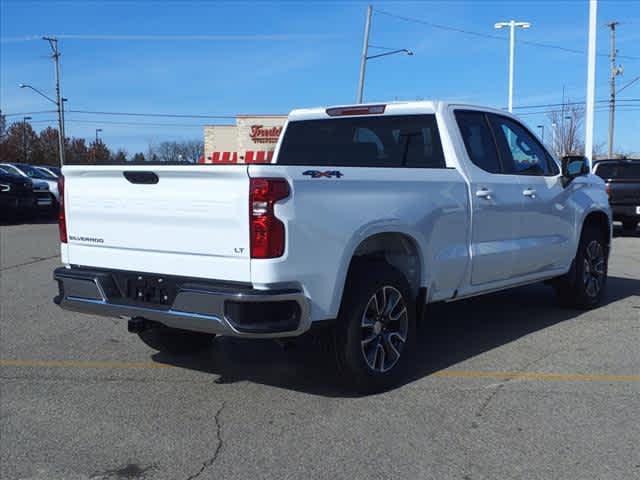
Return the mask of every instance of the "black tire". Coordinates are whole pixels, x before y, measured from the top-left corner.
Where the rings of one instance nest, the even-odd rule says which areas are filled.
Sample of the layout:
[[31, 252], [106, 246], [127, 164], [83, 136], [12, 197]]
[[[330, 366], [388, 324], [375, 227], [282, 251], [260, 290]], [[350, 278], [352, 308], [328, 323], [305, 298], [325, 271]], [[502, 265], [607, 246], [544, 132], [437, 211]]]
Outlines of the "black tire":
[[[345, 381], [357, 391], [361, 393], [371, 393], [385, 390], [398, 384], [406, 375], [415, 339], [415, 306], [408, 281], [402, 273], [384, 261], [358, 261], [351, 269], [345, 287], [342, 304], [335, 330], [335, 345], [338, 362]], [[389, 308], [398, 295], [400, 296], [395, 307], [388, 311], [384, 308], [378, 308], [376, 302], [383, 303]]]
[[638, 224], [639, 223], [634, 220], [628, 220], [622, 222], [623, 230], [628, 233], [634, 233], [636, 229]]
[[139, 338], [148, 346], [157, 351], [178, 355], [183, 354], [196, 353], [205, 349], [210, 346], [215, 335], [178, 329], [171, 328], [161, 325], [157, 325], [138, 333]]
[[608, 263], [608, 257], [607, 236], [601, 231], [592, 227], [587, 227], [583, 230], [575, 259], [569, 272], [564, 276], [556, 280], [555, 284], [556, 292], [561, 303], [567, 306], [583, 309], [593, 308], [600, 304], [603, 298], [607, 281]]

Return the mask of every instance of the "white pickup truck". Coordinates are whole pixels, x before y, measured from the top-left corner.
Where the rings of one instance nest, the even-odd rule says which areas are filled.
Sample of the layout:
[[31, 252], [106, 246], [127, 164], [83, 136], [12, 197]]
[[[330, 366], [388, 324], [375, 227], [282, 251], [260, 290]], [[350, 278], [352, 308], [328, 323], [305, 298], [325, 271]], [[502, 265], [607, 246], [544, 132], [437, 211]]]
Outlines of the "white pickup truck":
[[611, 213], [603, 182], [580, 157], [561, 167], [541, 142], [516, 118], [502, 111], [436, 101], [426, 101], [294, 110], [289, 116], [270, 165], [160, 165], [66, 166], [63, 170], [63, 207], [60, 211], [61, 253], [64, 266], [54, 272], [60, 291], [54, 302], [68, 310], [130, 319], [128, 328], [154, 349], [178, 352], [206, 347], [214, 335], [260, 338], [296, 337], [331, 319], [340, 366], [358, 388], [376, 391], [397, 382], [410, 363], [416, 324], [427, 302], [451, 301], [535, 282], [549, 280], [565, 303], [584, 308], [596, 306], [604, 294], [611, 235]]

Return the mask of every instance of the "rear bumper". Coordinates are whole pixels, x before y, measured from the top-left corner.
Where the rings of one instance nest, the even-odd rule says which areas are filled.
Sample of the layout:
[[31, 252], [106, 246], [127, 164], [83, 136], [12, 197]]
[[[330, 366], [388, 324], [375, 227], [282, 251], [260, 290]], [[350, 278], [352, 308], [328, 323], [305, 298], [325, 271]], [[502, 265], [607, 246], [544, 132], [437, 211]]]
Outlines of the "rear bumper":
[[53, 301], [61, 307], [71, 311], [103, 316], [125, 318], [142, 318], [161, 323], [169, 327], [200, 332], [251, 338], [274, 338], [299, 336], [310, 328], [309, 302], [302, 292], [290, 289], [270, 290], [256, 290], [247, 285], [234, 285], [189, 278], [162, 276], [162, 280], [174, 289], [169, 305], [159, 305], [134, 301], [127, 298], [121, 282], [121, 275], [139, 275], [133, 272], [116, 272], [75, 267], [69, 268], [60, 267], [54, 271], [54, 279], [58, 282], [59, 294]]

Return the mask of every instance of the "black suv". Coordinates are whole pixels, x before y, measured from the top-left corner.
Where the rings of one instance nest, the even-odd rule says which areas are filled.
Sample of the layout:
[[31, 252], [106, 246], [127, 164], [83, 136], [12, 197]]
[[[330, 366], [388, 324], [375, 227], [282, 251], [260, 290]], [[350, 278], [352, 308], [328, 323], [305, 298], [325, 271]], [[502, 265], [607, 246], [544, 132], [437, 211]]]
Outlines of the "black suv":
[[4, 218], [11, 218], [17, 216], [32, 214], [36, 206], [36, 195], [33, 188], [33, 182], [28, 178], [7, 173], [0, 169], [0, 215]]
[[594, 166], [594, 173], [599, 176], [605, 181], [614, 220], [622, 222], [624, 230], [631, 231], [635, 231], [637, 226], [640, 221], [640, 159], [607, 159], [597, 161]]

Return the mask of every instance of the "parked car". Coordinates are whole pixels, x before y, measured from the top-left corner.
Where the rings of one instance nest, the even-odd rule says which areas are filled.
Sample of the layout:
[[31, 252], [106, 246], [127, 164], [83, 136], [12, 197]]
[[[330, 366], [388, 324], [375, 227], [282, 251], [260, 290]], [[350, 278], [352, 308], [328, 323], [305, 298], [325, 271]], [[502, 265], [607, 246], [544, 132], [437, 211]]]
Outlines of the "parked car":
[[7, 219], [19, 217], [25, 217], [31, 214], [36, 207], [36, 197], [33, 188], [33, 182], [29, 179], [22, 176], [13, 175], [0, 168], [0, 215], [3, 219]]
[[627, 231], [635, 231], [640, 221], [640, 159], [609, 159], [596, 162], [594, 166], [594, 173], [603, 179], [606, 184], [606, 190], [609, 196], [609, 200], [613, 213], [613, 220], [622, 222], [623, 229]]
[[49, 189], [49, 185], [47, 182], [33, 179], [33, 189], [36, 199], [36, 214], [43, 215], [51, 214], [55, 210], [57, 210], [57, 205], [54, 198]]
[[57, 178], [61, 175], [61, 171], [59, 167], [47, 166], [33, 166], [37, 169], [42, 172], [55, 178]]
[[53, 208], [57, 208], [59, 201], [58, 182], [57, 178], [52, 174], [39, 170], [33, 166], [22, 163], [0, 163], [0, 167], [12, 173], [16, 174], [46, 183], [51, 196], [52, 196], [52, 203]]
[[457, 300], [539, 281], [551, 281], [563, 303], [582, 308], [596, 307], [604, 296], [611, 236], [611, 213], [603, 180], [587, 171], [584, 157], [559, 165], [531, 131], [515, 117], [500, 110], [433, 101], [306, 109], [291, 111], [270, 164], [128, 166], [65, 166], [60, 224], [62, 266], [53, 273], [60, 287], [55, 303], [68, 310], [130, 319], [128, 328], [154, 349], [171, 352], [203, 349], [218, 334], [249, 338], [298, 337], [317, 325], [331, 324], [337, 356], [346, 377], [358, 390], [375, 391], [397, 383], [410, 365], [417, 320], [422, 318], [425, 303]]

